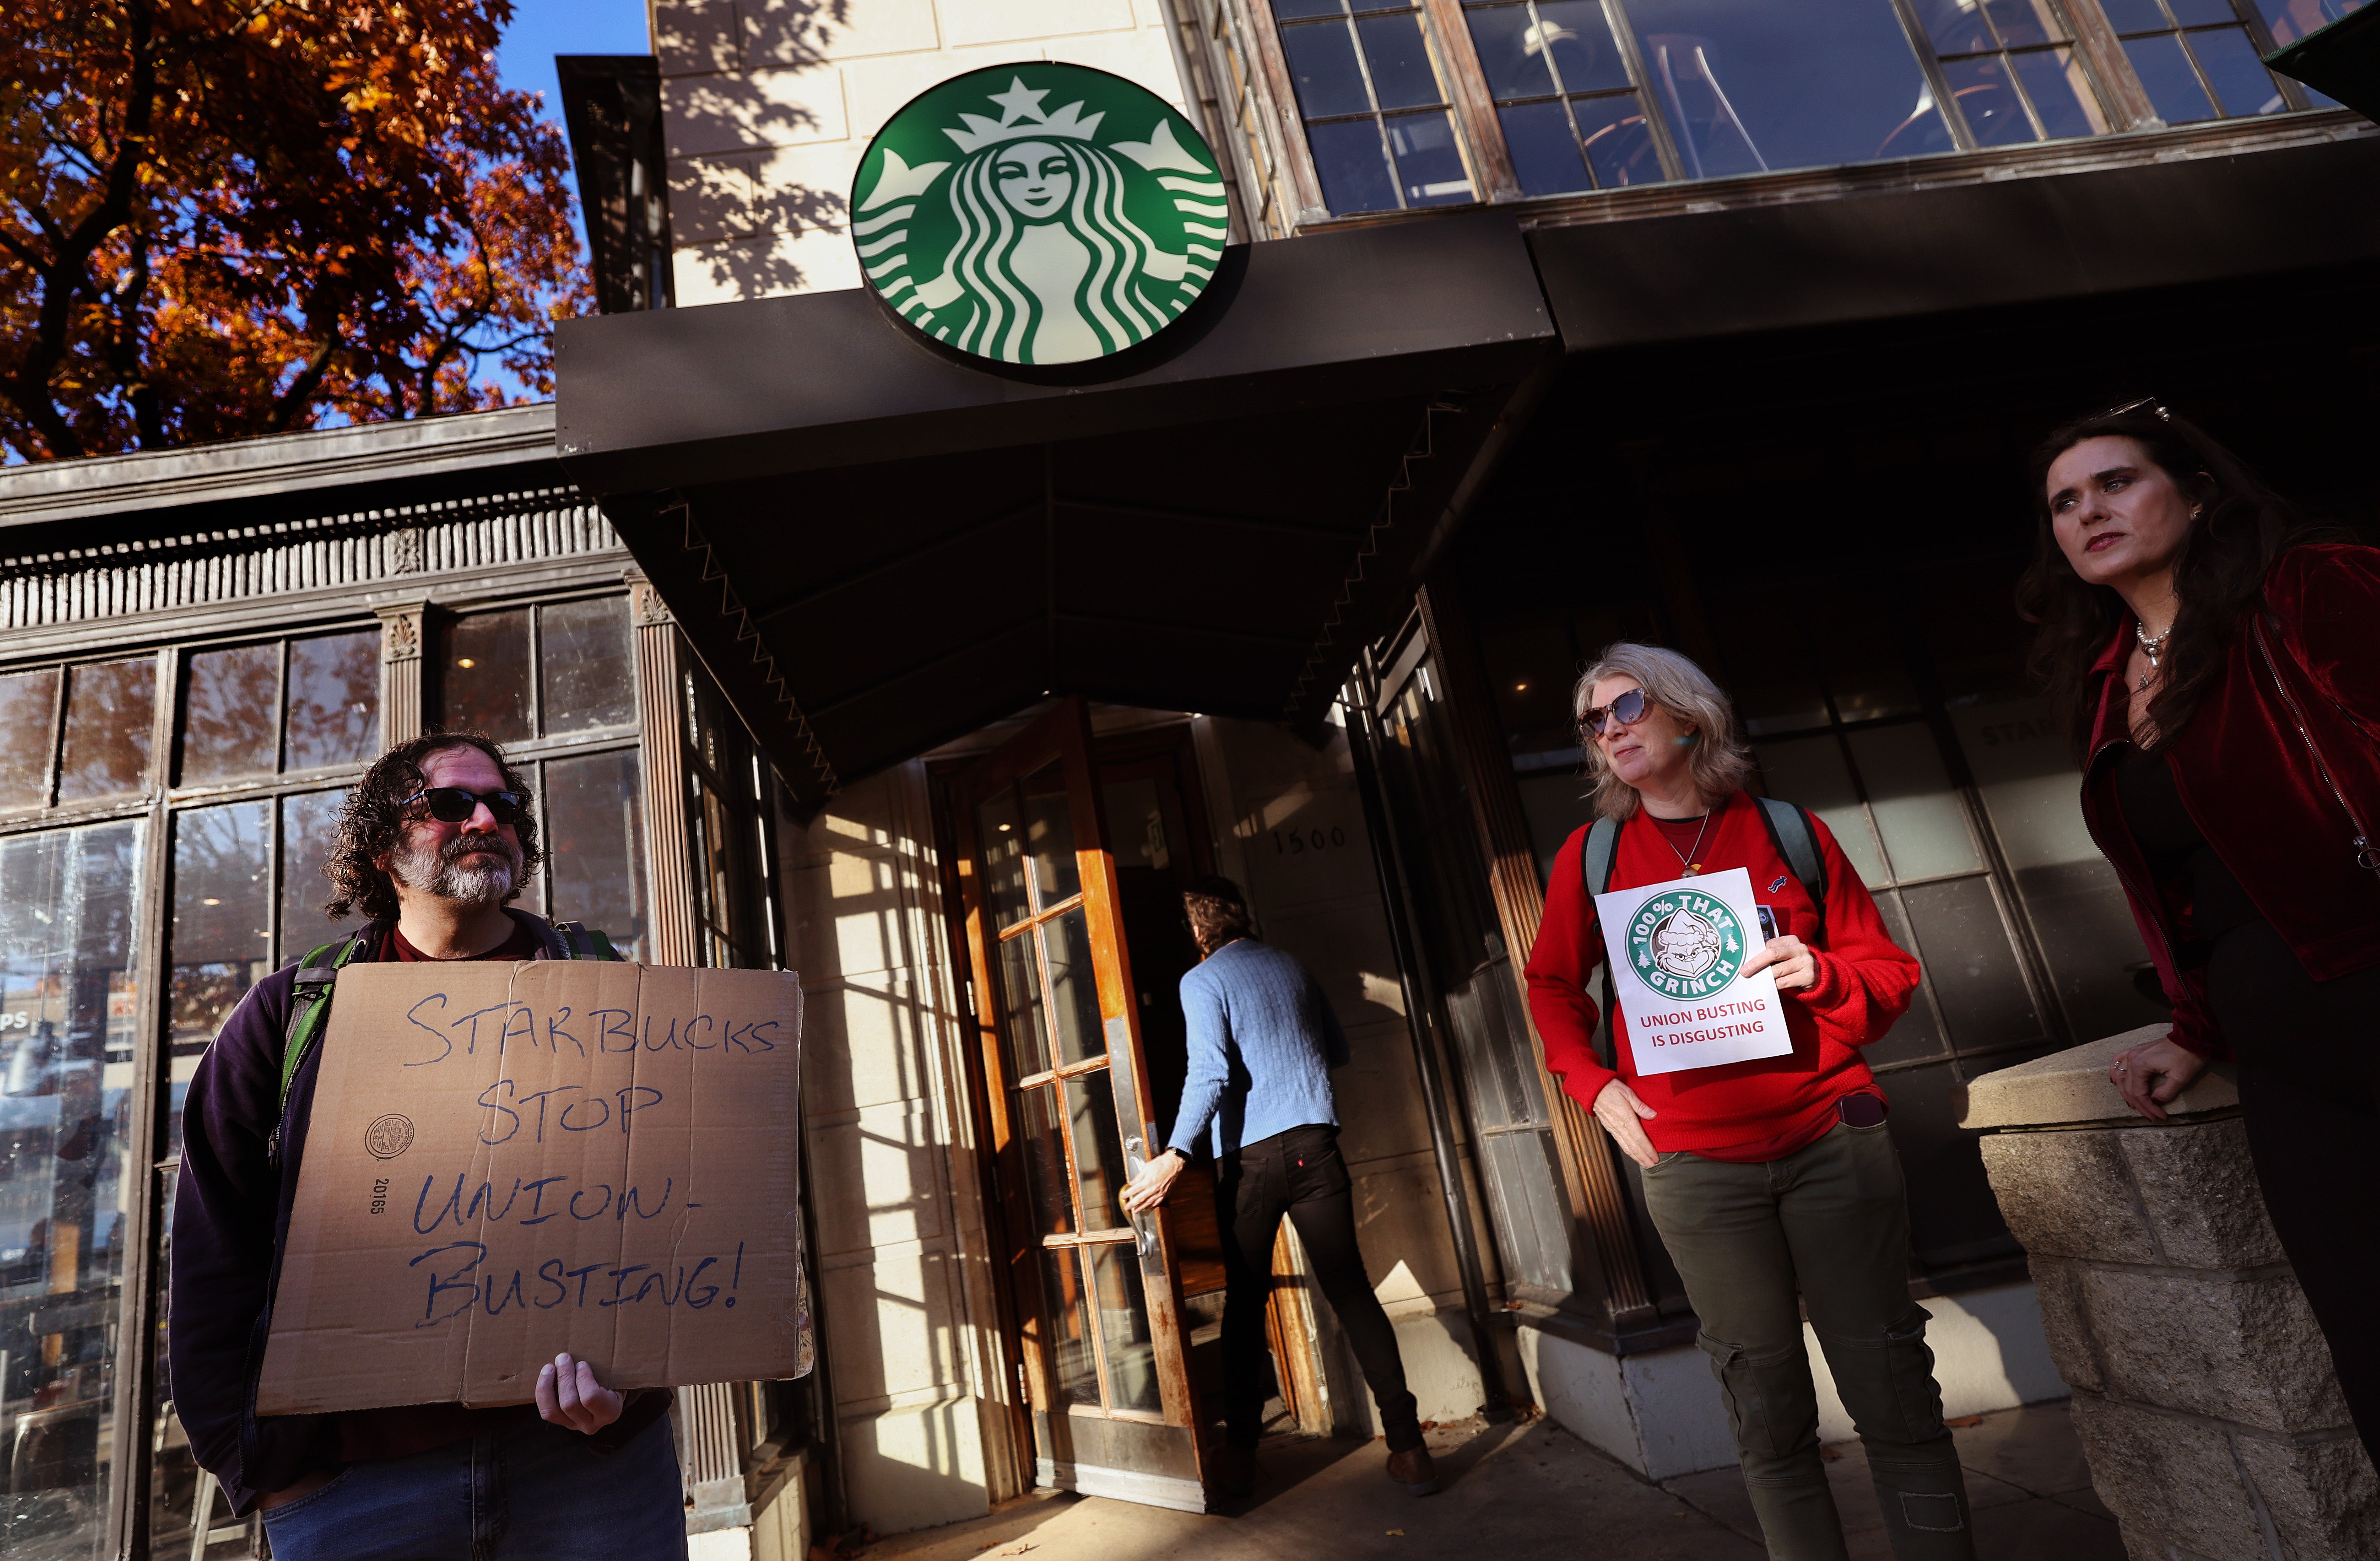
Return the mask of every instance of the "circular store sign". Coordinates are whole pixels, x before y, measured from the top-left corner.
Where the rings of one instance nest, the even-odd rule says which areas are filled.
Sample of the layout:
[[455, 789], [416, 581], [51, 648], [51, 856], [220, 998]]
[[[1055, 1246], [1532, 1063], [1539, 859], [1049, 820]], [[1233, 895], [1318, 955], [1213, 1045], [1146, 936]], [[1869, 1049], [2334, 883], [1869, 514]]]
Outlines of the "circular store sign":
[[1741, 922], [1724, 903], [1707, 895], [1672, 890], [1647, 900], [1629, 920], [1626, 941], [1638, 978], [1653, 990], [1678, 998], [1695, 998], [1710, 995], [1732, 982], [1744, 962], [1746, 942]]
[[869, 143], [855, 180], [851, 229], [868, 284], [911, 326], [953, 350], [1009, 364], [1065, 364], [1107, 357], [1149, 339], [1184, 311], [1210, 281], [1227, 234], [1227, 204], [1218, 160], [1189, 121], [1139, 84], [1100, 70], [1055, 62], [982, 68], [941, 83], [904, 105]]

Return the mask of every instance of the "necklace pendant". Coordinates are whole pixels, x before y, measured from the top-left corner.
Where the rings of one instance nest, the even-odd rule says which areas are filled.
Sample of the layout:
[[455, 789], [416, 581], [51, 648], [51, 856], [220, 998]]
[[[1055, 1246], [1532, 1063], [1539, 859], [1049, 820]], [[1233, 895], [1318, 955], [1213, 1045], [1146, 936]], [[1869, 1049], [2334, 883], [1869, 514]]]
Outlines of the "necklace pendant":
[[1683, 868], [1682, 875], [1686, 877], [1699, 876], [1702, 870], [1700, 864], [1689, 864]]

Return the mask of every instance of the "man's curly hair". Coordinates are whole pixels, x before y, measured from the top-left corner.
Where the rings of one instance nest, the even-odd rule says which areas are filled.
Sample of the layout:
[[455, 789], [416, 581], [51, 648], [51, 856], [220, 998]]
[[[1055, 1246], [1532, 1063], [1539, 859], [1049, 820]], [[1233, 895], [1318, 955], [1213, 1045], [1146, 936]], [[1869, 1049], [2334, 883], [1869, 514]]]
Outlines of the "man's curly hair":
[[[357, 911], [374, 922], [395, 919], [400, 907], [389, 874], [377, 861], [401, 848], [404, 828], [421, 813], [403, 805], [426, 781], [420, 764], [435, 752], [459, 747], [478, 748], [497, 766], [505, 788], [529, 798], [529, 790], [492, 740], [478, 732], [446, 732], [420, 735], [388, 751], [374, 763], [346, 799], [338, 819], [334, 850], [322, 870], [335, 890], [323, 908], [334, 922]], [[515, 828], [523, 857], [512, 898], [517, 897], [541, 861], [533, 810], [526, 807]]]

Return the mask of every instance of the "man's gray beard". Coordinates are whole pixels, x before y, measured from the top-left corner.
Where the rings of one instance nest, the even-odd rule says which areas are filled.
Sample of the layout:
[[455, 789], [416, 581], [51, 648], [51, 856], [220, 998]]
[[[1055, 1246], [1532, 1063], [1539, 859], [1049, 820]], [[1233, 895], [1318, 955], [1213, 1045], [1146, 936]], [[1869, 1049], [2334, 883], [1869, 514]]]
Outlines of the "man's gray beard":
[[439, 850], [425, 846], [409, 846], [399, 850], [392, 859], [391, 873], [407, 887], [476, 910], [501, 905], [513, 899], [521, 864], [517, 850], [500, 838], [464, 836], [447, 841], [444, 851], [455, 856], [475, 853], [478, 848], [491, 843], [504, 861], [494, 865], [477, 855], [468, 865], [447, 860]]

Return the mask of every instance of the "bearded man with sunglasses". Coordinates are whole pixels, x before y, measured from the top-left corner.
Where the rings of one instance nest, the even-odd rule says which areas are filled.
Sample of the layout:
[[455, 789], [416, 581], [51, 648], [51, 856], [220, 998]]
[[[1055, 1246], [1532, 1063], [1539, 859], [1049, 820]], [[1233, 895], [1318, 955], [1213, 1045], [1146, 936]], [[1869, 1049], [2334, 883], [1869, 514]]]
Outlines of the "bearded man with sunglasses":
[[[188, 1093], [170, 1257], [169, 1350], [173, 1403], [199, 1463], [219, 1479], [237, 1515], [259, 1509], [279, 1561], [548, 1558], [683, 1558], [686, 1553], [680, 1474], [662, 1390], [626, 1396], [603, 1388], [590, 1366], [565, 1354], [540, 1367], [533, 1406], [414, 1405], [326, 1415], [258, 1416], [252, 1409], [313, 1095], [321, 1046], [308, 1047], [293, 1076], [283, 1076], [298, 969], [295, 964], [262, 979], [246, 995], [201, 1060]], [[367, 920], [335, 954], [320, 950], [308, 964], [601, 957], [540, 917], [510, 907], [540, 859], [528, 791], [492, 742], [477, 735], [436, 734], [403, 743], [374, 764], [345, 803], [328, 877], [335, 889], [325, 908], [334, 921], [359, 910]]]

